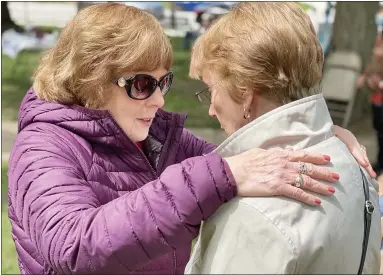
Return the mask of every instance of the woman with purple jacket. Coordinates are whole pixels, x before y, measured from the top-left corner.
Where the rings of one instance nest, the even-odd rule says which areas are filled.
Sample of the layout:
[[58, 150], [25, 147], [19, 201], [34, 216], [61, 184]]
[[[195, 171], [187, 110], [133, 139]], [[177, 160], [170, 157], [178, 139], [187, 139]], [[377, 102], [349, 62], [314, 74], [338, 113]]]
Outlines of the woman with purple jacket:
[[[211, 215], [224, 203], [236, 196], [287, 196], [314, 206], [322, 203], [312, 192], [322, 195], [332, 195], [331, 187], [316, 180], [335, 183], [339, 176], [333, 171], [316, 165], [330, 164], [328, 156], [300, 151], [255, 149], [233, 157], [228, 162], [212, 151], [215, 146], [195, 137], [183, 127], [186, 116], [163, 111], [164, 97], [172, 84], [172, 47], [158, 21], [150, 15], [138, 9], [120, 4], [100, 4], [81, 10], [63, 30], [58, 42], [42, 59], [36, 73], [33, 88], [28, 91], [20, 107], [18, 133], [9, 162], [9, 215], [12, 225], [12, 234], [17, 250], [21, 274], [55, 274], [59, 273], [106, 274], [138, 273], [149, 274], [182, 274], [189, 258], [192, 240], [198, 235], [200, 223]], [[352, 135], [337, 128], [342, 138], [364, 166], [368, 166], [369, 162]], [[307, 162], [308, 173], [300, 189], [293, 186], [300, 169], [300, 161]]]

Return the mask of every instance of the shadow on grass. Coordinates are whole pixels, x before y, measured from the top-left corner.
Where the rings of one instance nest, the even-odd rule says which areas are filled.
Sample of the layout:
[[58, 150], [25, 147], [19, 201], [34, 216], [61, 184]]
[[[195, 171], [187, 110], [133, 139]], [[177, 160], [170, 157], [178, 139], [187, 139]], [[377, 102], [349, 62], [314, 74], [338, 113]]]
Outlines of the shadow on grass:
[[19, 268], [17, 262], [17, 256], [14, 242], [11, 236], [11, 227], [10, 222], [8, 216], [8, 205], [7, 192], [8, 188], [7, 171], [8, 167], [7, 164], [3, 163], [1, 169], [1, 191], [2, 201], [1, 210], [2, 214], [1, 221], [1, 229], [2, 245], [1, 274], [20, 274]]

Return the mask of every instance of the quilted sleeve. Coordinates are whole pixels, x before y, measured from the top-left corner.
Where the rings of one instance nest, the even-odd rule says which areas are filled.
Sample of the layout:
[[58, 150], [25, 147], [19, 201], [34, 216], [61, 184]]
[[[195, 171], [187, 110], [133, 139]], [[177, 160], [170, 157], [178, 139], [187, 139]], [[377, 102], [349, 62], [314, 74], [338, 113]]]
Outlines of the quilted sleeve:
[[185, 129], [183, 131], [181, 142], [181, 146], [185, 147], [185, 152], [187, 157], [201, 156], [201, 155], [210, 153], [211, 152], [216, 148], [216, 145], [209, 143], [204, 140], [193, 135], [189, 130]]
[[9, 192], [10, 204], [17, 220], [44, 259], [55, 272], [69, 274], [75, 273], [110, 274], [129, 273], [141, 267], [153, 259], [170, 252], [176, 248], [190, 243], [197, 235], [201, 221], [216, 211], [221, 204], [231, 199], [234, 194], [233, 186], [225, 172], [223, 161], [217, 154], [196, 157], [168, 167], [159, 178], [130, 193], [124, 195], [106, 204], [101, 204], [86, 179], [86, 175], [90, 168], [91, 158], [84, 157], [89, 149], [83, 144], [79, 144], [67, 133], [60, 133], [34, 128], [23, 130], [17, 137], [11, 157], [9, 169]]

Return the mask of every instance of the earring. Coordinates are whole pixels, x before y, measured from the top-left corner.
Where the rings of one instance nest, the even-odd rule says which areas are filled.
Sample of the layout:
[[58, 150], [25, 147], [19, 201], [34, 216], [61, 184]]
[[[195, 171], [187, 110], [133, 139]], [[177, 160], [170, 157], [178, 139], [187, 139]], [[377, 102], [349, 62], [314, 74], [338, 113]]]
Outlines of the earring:
[[249, 119], [251, 114], [250, 109], [249, 111], [246, 115], [246, 108], [244, 105], [244, 117], [243, 115], [244, 119]]

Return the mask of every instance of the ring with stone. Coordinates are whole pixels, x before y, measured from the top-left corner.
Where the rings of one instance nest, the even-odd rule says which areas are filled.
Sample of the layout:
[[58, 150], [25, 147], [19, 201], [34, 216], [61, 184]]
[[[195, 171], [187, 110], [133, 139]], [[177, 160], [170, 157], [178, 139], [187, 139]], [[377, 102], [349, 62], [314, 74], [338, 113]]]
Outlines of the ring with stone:
[[295, 181], [294, 186], [298, 188], [300, 188], [302, 186], [303, 182], [303, 178], [302, 174], [298, 174], [298, 175]]
[[299, 166], [299, 174], [301, 174], [306, 175], [307, 173], [307, 168], [306, 164], [302, 162], [298, 162]]
[[360, 146], [363, 151], [366, 151], [366, 147], [364, 145], [360, 145]]

